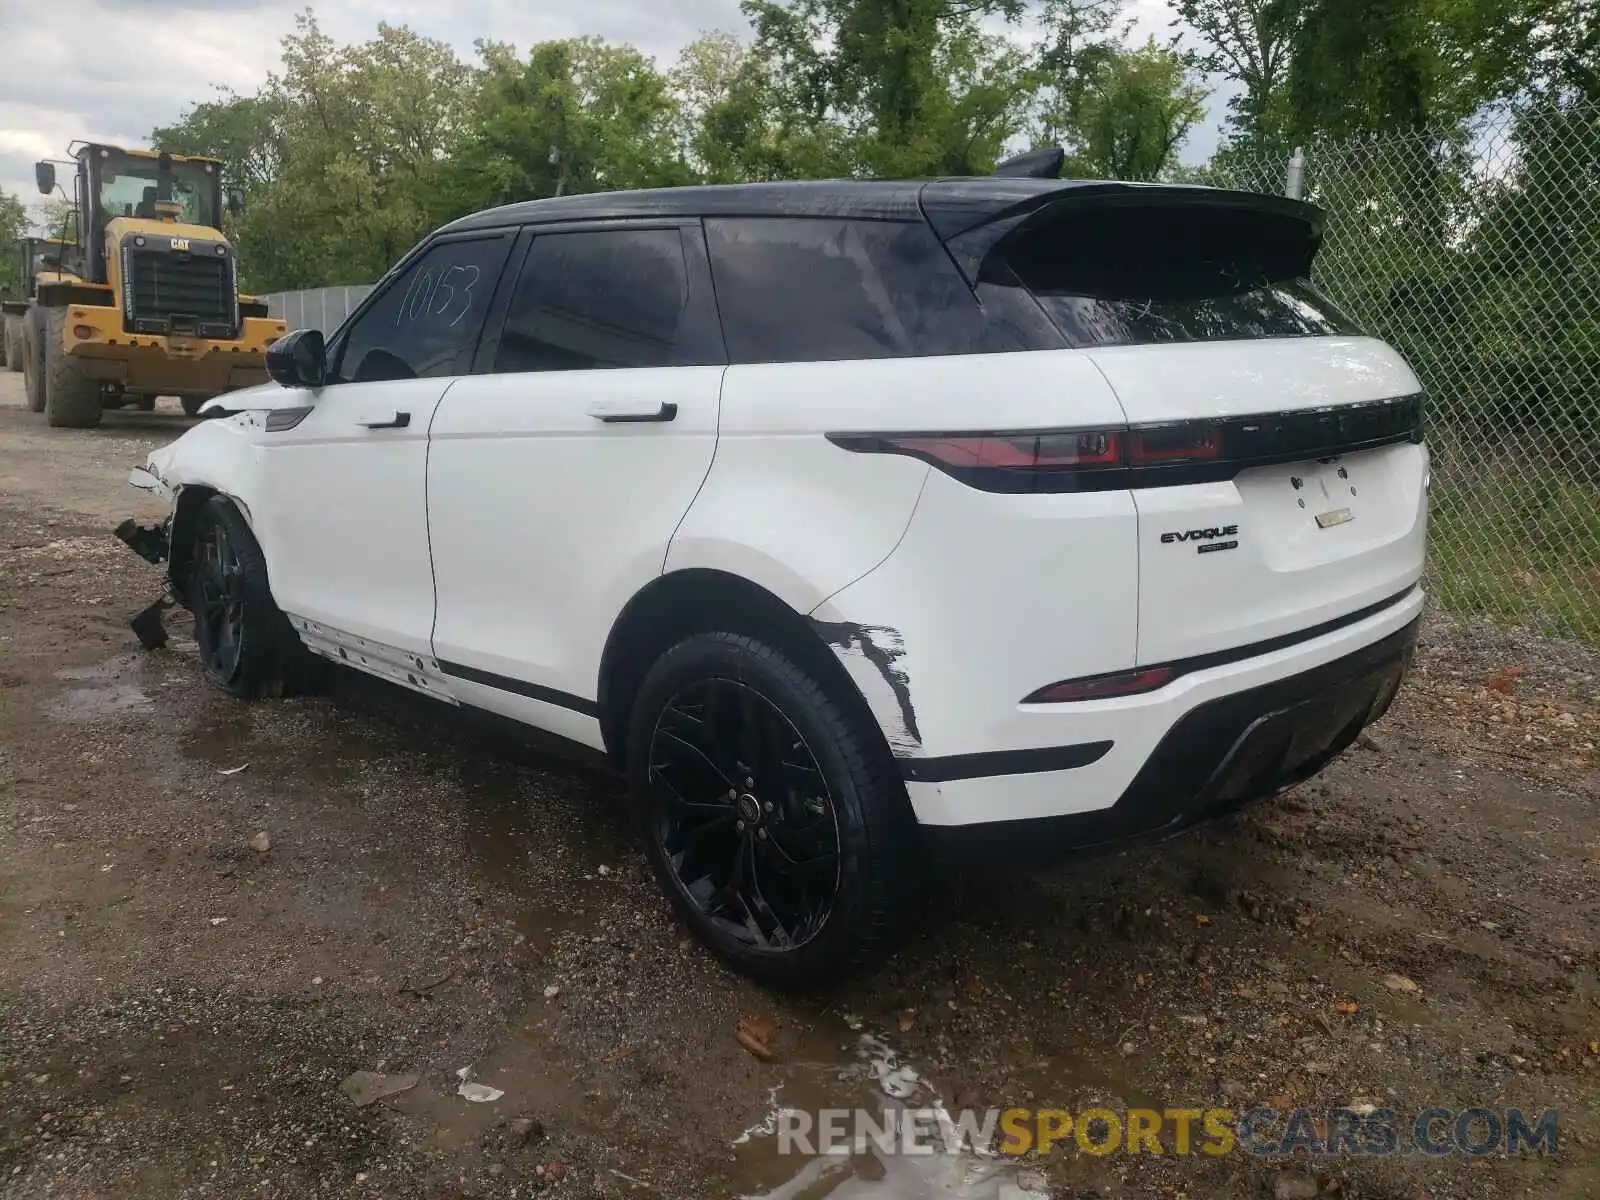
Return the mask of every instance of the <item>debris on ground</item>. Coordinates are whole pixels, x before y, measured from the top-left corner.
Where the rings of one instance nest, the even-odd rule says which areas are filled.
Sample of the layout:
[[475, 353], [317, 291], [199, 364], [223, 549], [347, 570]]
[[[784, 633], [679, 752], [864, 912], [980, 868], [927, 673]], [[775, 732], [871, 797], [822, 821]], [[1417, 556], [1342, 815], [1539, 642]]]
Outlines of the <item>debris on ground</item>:
[[505, 1095], [504, 1091], [477, 1082], [463, 1082], [458, 1086], [457, 1095], [473, 1103], [491, 1103], [499, 1100]]
[[775, 1027], [771, 1022], [759, 1017], [745, 1017], [740, 1020], [735, 1032], [736, 1039], [749, 1053], [763, 1061], [771, 1061], [773, 1057], [771, 1042], [776, 1032]]
[[1273, 1184], [1273, 1200], [1315, 1200], [1319, 1193], [1320, 1189], [1316, 1179], [1305, 1171], [1286, 1171], [1276, 1177]]
[[386, 1074], [359, 1069], [344, 1079], [339, 1088], [358, 1108], [363, 1108], [377, 1101], [415, 1088], [420, 1080], [416, 1073], [400, 1074]]
[[273, 844], [270, 835], [265, 831], [259, 831], [250, 838], [248, 843], [251, 850], [258, 854], [267, 854], [271, 849]]

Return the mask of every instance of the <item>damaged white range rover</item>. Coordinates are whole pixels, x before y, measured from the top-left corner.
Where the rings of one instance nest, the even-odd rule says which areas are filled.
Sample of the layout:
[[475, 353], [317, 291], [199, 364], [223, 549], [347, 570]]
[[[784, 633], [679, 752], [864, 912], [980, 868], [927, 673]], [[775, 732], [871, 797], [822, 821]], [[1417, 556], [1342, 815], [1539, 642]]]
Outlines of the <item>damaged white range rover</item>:
[[121, 530], [193, 612], [205, 675], [239, 698], [279, 692], [309, 652], [453, 704], [489, 710], [608, 754], [632, 781], [647, 857], [684, 922], [737, 968], [775, 983], [812, 982], [875, 961], [916, 908], [923, 863], [941, 855], [1018, 858], [1177, 830], [1309, 778], [1385, 711], [1408, 667], [1421, 605], [1428, 474], [1418, 379], [1392, 348], [1359, 332], [1308, 280], [1322, 224], [1315, 208], [1260, 194], [999, 176], [935, 182], [812, 182], [589, 195], [512, 205], [453, 222], [408, 253], [334, 335], [291, 333], [268, 356], [274, 385], [219, 398], [205, 419], [133, 474], [174, 503], [165, 525]]

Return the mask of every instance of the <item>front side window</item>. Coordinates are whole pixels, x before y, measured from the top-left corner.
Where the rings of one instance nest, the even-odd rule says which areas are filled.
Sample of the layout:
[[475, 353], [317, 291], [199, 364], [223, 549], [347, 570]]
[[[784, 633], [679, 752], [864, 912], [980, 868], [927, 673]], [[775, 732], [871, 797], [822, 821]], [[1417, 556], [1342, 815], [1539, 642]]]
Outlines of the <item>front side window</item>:
[[509, 306], [494, 365], [495, 372], [527, 372], [680, 366], [720, 361], [720, 355], [702, 344], [690, 315], [689, 273], [682, 236], [677, 228], [596, 230], [536, 235], [531, 244]]
[[359, 382], [439, 377], [466, 373], [511, 239], [507, 234], [479, 238], [437, 242], [386, 284], [383, 290], [340, 335], [342, 347], [337, 351], [333, 382]]

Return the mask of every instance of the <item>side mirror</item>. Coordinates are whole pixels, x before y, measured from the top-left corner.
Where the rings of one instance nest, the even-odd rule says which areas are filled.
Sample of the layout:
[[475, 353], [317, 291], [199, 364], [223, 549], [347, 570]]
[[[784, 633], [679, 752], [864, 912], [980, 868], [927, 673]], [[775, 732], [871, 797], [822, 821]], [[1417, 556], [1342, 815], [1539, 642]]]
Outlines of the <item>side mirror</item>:
[[241, 189], [228, 189], [226, 197], [226, 207], [229, 214], [236, 217], [244, 213], [244, 196]]
[[326, 373], [326, 352], [323, 332], [315, 329], [301, 329], [289, 333], [272, 344], [266, 352], [266, 366], [269, 376], [283, 387], [318, 389], [324, 385]]
[[35, 164], [35, 178], [38, 191], [44, 195], [52, 195], [56, 187], [56, 176], [54, 164], [42, 161]]

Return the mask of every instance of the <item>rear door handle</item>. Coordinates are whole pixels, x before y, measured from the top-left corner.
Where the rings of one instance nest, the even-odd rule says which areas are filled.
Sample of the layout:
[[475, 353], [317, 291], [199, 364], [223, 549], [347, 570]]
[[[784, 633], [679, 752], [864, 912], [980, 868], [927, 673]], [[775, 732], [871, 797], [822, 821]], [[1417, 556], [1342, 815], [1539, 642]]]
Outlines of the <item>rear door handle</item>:
[[587, 411], [589, 415], [607, 423], [630, 423], [669, 422], [675, 419], [679, 407], [674, 403], [661, 402], [653, 407], [637, 401], [599, 401], [590, 405]]
[[410, 413], [403, 411], [392, 411], [386, 414], [373, 414], [359, 418], [359, 424], [364, 427], [370, 429], [405, 428], [410, 425]]

